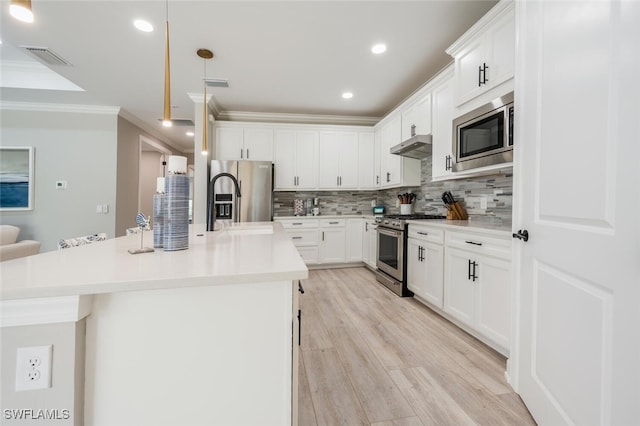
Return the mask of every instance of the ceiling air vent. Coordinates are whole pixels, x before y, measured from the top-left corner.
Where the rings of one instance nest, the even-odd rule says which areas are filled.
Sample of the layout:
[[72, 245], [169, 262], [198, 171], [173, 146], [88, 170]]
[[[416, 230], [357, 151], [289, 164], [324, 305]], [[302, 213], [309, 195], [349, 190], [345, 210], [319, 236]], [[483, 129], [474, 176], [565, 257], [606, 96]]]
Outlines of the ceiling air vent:
[[229, 86], [229, 82], [227, 79], [213, 78], [208, 78], [204, 79], [205, 82], [208, 87], [221, 87], [228, 88]]
[[56, 53], [46, 47], [20, 46], [24, 49], [29, 53], [37, 58], [46, 64], [51, 65], [57, 65], [70, 66], [71, 64]]

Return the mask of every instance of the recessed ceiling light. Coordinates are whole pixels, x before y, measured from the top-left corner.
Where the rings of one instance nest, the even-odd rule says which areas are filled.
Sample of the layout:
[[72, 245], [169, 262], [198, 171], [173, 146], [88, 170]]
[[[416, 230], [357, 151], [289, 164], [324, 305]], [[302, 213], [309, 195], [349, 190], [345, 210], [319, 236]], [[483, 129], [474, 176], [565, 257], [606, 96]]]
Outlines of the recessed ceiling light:
[[151, 32], [155, 29], [154, 28], [152, 24], [145, 20], [139, 19], [138, 19], [134, 21], [134, 26], [139, 30], [145, 32]]
[[376, 54], [380, 54], [385, 52], [387, 48], [385, 44], [380, 43], [375, 45], [371, 48], [372, 53]]
[[187, 131], [186, 134], [187, 136], [191, 136], [190, 137], [195, 135], [194, 132], [190, 131]]
[[353, 97], [353, 93], [351, 92], [345, 92], [342, 94], [342, 98], [347, 99], [351, 99]]

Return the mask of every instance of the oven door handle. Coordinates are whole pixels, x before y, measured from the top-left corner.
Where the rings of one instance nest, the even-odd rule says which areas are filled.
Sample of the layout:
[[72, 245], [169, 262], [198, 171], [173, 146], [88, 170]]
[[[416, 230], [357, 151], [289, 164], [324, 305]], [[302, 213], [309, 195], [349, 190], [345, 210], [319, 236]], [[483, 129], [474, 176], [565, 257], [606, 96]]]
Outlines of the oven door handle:
[[395, 237], [399, 237], [402, 235], [402, 231], [398, 231], [385, 228], [379, 226], [377, 229], [378, 233], [389, 236]]

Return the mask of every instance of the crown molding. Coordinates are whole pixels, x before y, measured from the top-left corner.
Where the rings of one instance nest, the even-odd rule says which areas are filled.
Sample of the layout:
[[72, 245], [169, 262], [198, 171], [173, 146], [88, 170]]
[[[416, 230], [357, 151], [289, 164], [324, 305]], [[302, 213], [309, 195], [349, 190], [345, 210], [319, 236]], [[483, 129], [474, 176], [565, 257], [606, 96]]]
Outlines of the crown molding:
[[92, 114], [118, 115], [121, 108], [116, 106], [86, 105], [74, 104], [64, 104], [42, 103], [11, 101], [0, 100], [0, 109], [3, 110], [28, 111], [49, 112], [85, 113]]
[[381, 119], [378, 117], [352, 116], [324, 115], [304, 114], [270, 113], [235, 111], [221, 111], [216, 118], [219, 121], [236, 121], [259, 122], [294, 124], [318, 124], [341, 125], [366, 126], [373, 126]]

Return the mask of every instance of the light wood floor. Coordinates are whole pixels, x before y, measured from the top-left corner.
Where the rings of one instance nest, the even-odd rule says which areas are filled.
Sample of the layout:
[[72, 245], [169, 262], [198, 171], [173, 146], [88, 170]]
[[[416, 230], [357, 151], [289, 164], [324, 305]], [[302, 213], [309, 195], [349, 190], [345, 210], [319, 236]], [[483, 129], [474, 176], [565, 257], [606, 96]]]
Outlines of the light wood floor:
[[366, 267], [310, 271], [309, 279], [303, 281], [305, 293], [299, 297], [303, 316], [299, 384], [299, 426], [326, 425], [418, 426], [423, 425], [535, 425], [519, 396], [513, 392], [504, 379], [505, 358], [448, 322], [412, 298], [399, 298], [377, 283], [373, 274]]

